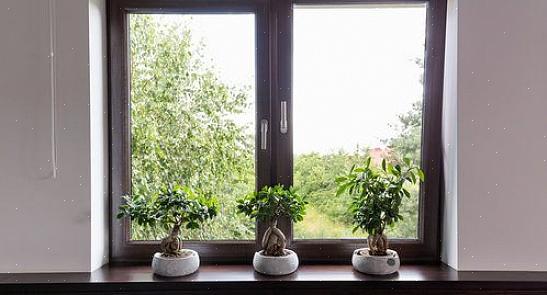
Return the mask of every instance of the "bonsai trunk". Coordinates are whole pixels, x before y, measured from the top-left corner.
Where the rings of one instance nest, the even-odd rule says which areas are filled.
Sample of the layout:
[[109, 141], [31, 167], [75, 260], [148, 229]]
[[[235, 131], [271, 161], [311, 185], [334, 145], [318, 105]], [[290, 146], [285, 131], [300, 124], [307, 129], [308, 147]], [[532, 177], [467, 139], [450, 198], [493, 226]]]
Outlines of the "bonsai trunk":
[[264, 251], [264, 255], [271, 256], [284, 256], [285, 252], [284, 250], [286, 246], [287, 241], [285, 235], [277, 227], [277, 217], [270, 222], [269, 226], [264, 235], [262, 241], [262, 246]]
[[173, 228], [170, 234], [165, 238], [161, 240], [161, 246], [162, 255], [166, 257], [181, 257], [182, 240], [179, 236], [180, 230], [180, 224], [176, 224]]
[[370, 255], [375, 256], [383, 256], [387, 255], [388, 243], [388, 241], [387, 237], [383, 234], [383, 231], [380, 231], [380, 232], [374, 235], [369, 235], [367, 239], [369, 250]]

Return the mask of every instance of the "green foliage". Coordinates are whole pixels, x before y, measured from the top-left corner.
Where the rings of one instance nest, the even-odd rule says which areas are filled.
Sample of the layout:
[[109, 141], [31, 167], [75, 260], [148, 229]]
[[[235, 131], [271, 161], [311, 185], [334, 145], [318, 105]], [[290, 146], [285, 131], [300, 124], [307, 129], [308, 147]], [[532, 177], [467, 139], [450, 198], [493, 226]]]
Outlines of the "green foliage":
[[305, 207], [307, 203], [300, 195], [295, 192], [293, 188], [286, 189], [281, 185], [277, 185], [272, 187], [266, 186], [258, 192], [253, 192], [238, 200], [238, 209], [239, 211], [252, 219], [269, 222], [275, 222], [279, 217], [284, 216], [288, 217], [294, 222], [302, 221], [305, 214]]
[[164, 188], [158, 196], [147, 199], [140, 195], [124, 196], [125, 203], [119, 207], [117, 218], [130, 217], [131, 221], [142, 226], [160, 226], [167, 230], [171, 230], [175, 227], [185, 226], [188, 229], [195, 229], [199, 228], [201, 223], [216, 216], [218, 212], [217, 205], [215, 199], [213, 198], [195, 194], [192, 190], [187, 187], [176, 185], [168, 188]]
[[392, 226], [404, 217], [399, 212], [404, 197], [411, 198], [411, 193], [405, 186], [406, 183], [415, 184], [424, 180], [424, 173], [419, 167], [415, 166], [409, 158], [405, 158], [402, 164], [393, 164], [388, 162], [384, 159], [381, 164], [381, 168], [371, 167], [371, 159], [369, 156], [365, 161], [364, 165], [359, 167], [352, 167], [347, 175], [338, 177], [336, 181], [338, 185], [337, 195], [347, 192], [353, 196], [350, 208], [352, 213], [355, 226], [354, 231], [361, 229], [365, 230], [369, 235], [383, 235], [386, 226]]
[[[202, 229], [184, 232], [183, 239], [254, 239], [254, 224], [237, 215], [235, 199], [254, 187], [254, 145], [249, 126], [236, 122], [236, 117], [248, 109], [248, 89], [236, 89], [227, 85], [218, 79], [213, 68], [205, 65], [201, 47], [193, 39], [184, 22], [165, 21], [161, 15], [132, 14], [130, 18], [131, 80], [131, 134], [132, 194], [145, 202], [152, 202], [152, 197], [166, 183], [179, 183], [193, 188], [207, 195], [221, 196], [219, 205], [222, 213], [213, 223], [207, 222]], [[133, 225], [131, 236], [135, 239], [157, 239], [167, 234], [162, 228]]]
[[422, 123], [422, 109], [423, 107], [421, 99], [420, 101], [413, 102], [411, 110], [406, 113], [399, 115], [399, 121], [397, 125], [391, 127], [398, 130], [399, 135], [384, 141], [394, 151], [395, 151], [399, 159], [409, 158], [414, 159], [419, 162], [421, 158]]
[[[391, 125], [389, 126], [398, 131], [398, 135], [394, 137], [386, 139], [383, 142], [387, 144], [396, 154], [399, 159], [410, 158], [415, 160], [419, 165], [421, 158], [421, 151], [423, 108], [423, 100], [421, 99], [412, 104], [411, 109], [407, 112], [399, 115], [397, 124]], [[423, 58], [416, 58], [414, 62], [423, 70], [419, 80], [420, 84], [424, 86], [424, 63]]]
[[[218, 215], [214, 220], [206, 220], [199, 229], [183, 231], [184, 239], [254, 239], [254, 222], [238, 213], [236, 198], [254, 189], [255, 184], [253, 127], [236, 122], [236, 117], [250, 108], [248, 88], [238, 89], [226, 84], [217, 77], [215, 70], [205, 64], [202, 47], [198, 46], [184, 22], [163, 21], [161, 15], [130, 14], [131, 82], [131, 106], [132, 200], [137, 207], [139, 203], [153, 203], [165, 183], [177, 183], [194, 188], [203, 195], [219, 196]], [[309, 201], [307, 218], [295, 226], [295, 235], [299, 238], [324, 237], [328, 238], [358, 236], [351, 233], [352, 220], [347, 214], [347, 207], [351, 200], [351, 195], [344, 193], [335, 198], [337, 186], [333, 179], [349, 170], [353, 163], [364, 162], [368, 150], [364, 149], [353, 153], [341, 152], [323, 155], [314, 153], [299, 155], [295, 158], [294, 175], [295, 182], [294, 187]], [[399, 131], [397, 136], [384, 140], [392, 150], [395, 160], [401, 163], [406, 156], [420, 161], [422, 104], [420, 99], [409, 112], [399, 116], [399, 123], [392, 127]], [[392, 237], [415, 237], [417, 228], [419, 185], [405, 184], [412, 197], [403, 200], [399, 213], [406, 219], [393, 228], [386, 229]], [[166, 236], [168, 230], [155, 221], [155, 226], [147, 223], [150, 213], [143, 210], [136, 214], [131, 229], [132, 239], [158, 239]]]
[[341, 151], [335, 153], [322, 155], [318, 153], [303, 154], [296, 157], [294, 168], [294, 185], [300, 194], [305, 196], [311, 207], [324, 214], [328, 219], [340, 224], [351, 224], [351, 220], [347, 216], [347, 204], [350, 199], [348, 195], [342, 195], [335, 199], [333, 197], [336, 191], [336, 183], [333, 181], [336, 177], [349, 169], [353, 163], [364, 160], [367, 150], [358, 150], [351, 154]]
[[[351, 201], [351, 196], [346, 193], [336, 196], [337, 185], [334, 179], [339, 176], [348, 172], [354, 163], [363, 163], [369, 153], [367, 149], [359, 149], [352, 153], [341, 151], [329, 154], [321, 154], [315, 153], [299, 155], [295, 158], [294, 171], [294, 186], [301, 195], [305, 196], [308, 202], [306, 218], [294, 226], [294, 236], [299, 239], [320, 238], [363, 238], [363, 234], [359, 232], [352, 232], [352, 216], [348, 214], [348, 207]], [[410, 191], [412, 197], [403, 199], [399, 213], [404, 216], [404, 220], [395, 227], [387, 229], [387, 233], [392, 237], [405, 238], [415, 238], [417, 233], [419, 185], [406, 184], [406, 188]]]

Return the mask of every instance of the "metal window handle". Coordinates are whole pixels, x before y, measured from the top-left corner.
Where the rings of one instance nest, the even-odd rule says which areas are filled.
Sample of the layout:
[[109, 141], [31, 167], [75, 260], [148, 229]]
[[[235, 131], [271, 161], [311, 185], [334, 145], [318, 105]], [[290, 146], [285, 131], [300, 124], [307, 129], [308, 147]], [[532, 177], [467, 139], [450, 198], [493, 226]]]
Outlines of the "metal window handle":
[[282, 134], [286, 134], [288, 132], [288, 128], [287, 109], [287, 102], [285, 101], [281, 101], [281, 112], [280, 127], [280, 131]]
[[262, 120], [261, 121], [261, 148], [262, 150], [266, 150], [267, 148], [267, 142], [268, 124], [268, 120], [264, 119]]

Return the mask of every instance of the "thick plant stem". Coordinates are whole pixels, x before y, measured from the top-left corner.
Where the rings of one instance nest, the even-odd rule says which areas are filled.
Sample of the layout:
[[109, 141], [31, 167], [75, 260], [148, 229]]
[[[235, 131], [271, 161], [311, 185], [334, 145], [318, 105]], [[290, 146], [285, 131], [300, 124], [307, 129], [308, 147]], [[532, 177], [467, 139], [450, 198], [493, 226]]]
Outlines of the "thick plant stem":
[[285, 236], [282, 231], [277, 228], [277, 219], [273, 219], [270, 223], [268, 228], [265, 233], [262, 240], [262, 246], [264, 251], [264, 255], [269, 256], [282, 256], [286, 254], [284, 250], [286, 246], [287, 241]]
[[173, 228], [170, 234], [165, 238], [161, 240], [161, 245], [160, 245], [163, 256], [170, 257], [180, 257], [181, 254], [182, 242], [181, 238], [179, 237], [180, 231], [180, 224], [176, 224]]
[[370, 255], [377, 256], [383, 256], [387, 255], [388, 244], [388, 240], [386, 236], [382, 233], [380, 233], [373, 235], [369, 235], [367, 239], [369, 250]]

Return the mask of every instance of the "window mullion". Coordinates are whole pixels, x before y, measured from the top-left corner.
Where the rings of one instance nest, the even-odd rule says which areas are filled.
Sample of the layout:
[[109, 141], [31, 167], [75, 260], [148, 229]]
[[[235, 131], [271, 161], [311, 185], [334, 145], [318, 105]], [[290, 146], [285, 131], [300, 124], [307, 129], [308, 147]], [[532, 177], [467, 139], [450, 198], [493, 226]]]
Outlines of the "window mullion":
[[[271, 38], [272, 61], [276, 61], [272, 64], [272, 79], [276, 81], [271, 84], [276, 86], [272, 90], [272, 136], [275, 136], [273, 143], [275, 143], [275, 163], [273, 166], [275, 170], [273, 184], [281, 184], [288, 187], [293, 184], [292, 121], [292, 12], [293, 0], [280, 0], [276, 1], [272, 1], [270, 15], [271, 33], [274, 38]], [[278, 225], [280, 229], [284, 232], [290, 246], [293, 237], [292, 228], [292, 223], [288, 217], [284, 217], [279, 220]], [[282, 110], [286, 110], [286, 114], [281, 114]], [[283, 123], [283, 132], [280, 131]], [[286, 107], [281, 107], [283, 103]]]

